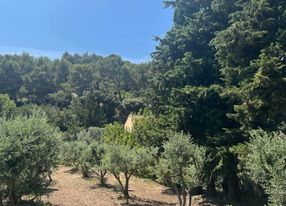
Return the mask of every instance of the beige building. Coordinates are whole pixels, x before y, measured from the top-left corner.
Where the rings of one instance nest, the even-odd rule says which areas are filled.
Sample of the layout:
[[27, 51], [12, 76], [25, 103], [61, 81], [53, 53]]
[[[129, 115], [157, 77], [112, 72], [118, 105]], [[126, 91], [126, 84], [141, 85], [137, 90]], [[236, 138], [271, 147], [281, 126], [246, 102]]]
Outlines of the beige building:
[[135, 121], [143, 117], [144, 116], [138, 115], [129, 114], [129, 115], [124, 125], [125, 130], [129, 131], [131, 132], [135, 123]]

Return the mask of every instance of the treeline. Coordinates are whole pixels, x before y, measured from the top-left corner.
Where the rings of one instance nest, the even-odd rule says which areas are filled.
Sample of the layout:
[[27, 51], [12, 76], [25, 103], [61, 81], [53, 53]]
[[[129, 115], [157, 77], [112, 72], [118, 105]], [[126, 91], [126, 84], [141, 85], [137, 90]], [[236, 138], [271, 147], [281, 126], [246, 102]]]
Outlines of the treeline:
[[86, 54], [82, 55], [76, 54], [72, 55], [67, 53], [63, 54], [61, 59], [52, 60], [46, 57], [33, 57], [25, 53], [21, 55], [6, 55], [0, 56], [0, 93], [7, 94], [18, 106], [33, 105], [49, 106], [46, 108], [56, 110], [50, 112], [61, 113], [59, 123], [62, 131], [68, 130], [71, 125], [63, 119], [73, 119], [72, 125], [87, 128], [90, 126], [101, 126], [116, 121], [124, 122], [129, 113], [134, 112], [138, 112], [143, 106], [142, 94], [145, 93], [149, 79], [148, 80], [149, 64], [133, 64], [127, 61], [122, 60], [120, 56], [115, 55], [111, 55], [107, 57]]
[[[248, 194], [266, 199], [270, 205], [281, 206], [286, 204], [285, 134], [286, 126], [286, 1], [279, 0], [167, 0], [164, 5], [174, 8], [174, 24], [164, 38], [157, 38], [159, 43], [154, 52], [150, 63], [136, 65], [126, 61], [115, 55], [104, 57], [93, 55], [72, 55], [65, 53], [61, 59], [53, 60], [44, 57], [36, 58], [27, 55], [5, 55], [0, 57], [0, 93], [7, 94], [0, 97], [2, 121], [7, 123], [3, 131], [8, 131], [13, 121], [22, 122], [34, 113], [39, 119], [38, 110], [45, 111], [47, 117], [43, 121], [53, 128], [58, 126], [62, 138], [61, 149], [54, 150], [58, 159], [51, 158], [51, 162], [43, 172], [46, 178], [53, 167], [59, 163], [69, 164], [81, 171], [84, 177], [89, 177], [91, 173], [97, 173], [103, 185], [106, 171], [114, 175], [125, 198], [129, 199], [128, 186], [130, 176], [135, 175], [156, 179], [176, 191], [181, 206], [187, 205], [187, 195], [206, 193], [210, 195], [217, 195], [222, 191], [230, 200], [241, 201]], [[9, 201], [25, 195], [21, 190], [16, 198], [8, 191], [15, 186], [4, 183], [2, 194], [2, 198]], [[134, 120], [131, 131], [126, 131], [122, 125], [130, 113], [133, 113]], [[13, 159], [14, 164], [8, 164], [5, 160], [5, 154], [10, 153], [6, 146], [1, 160], [4, 170], [17, 163], [18, 159]], [[7, 134], [3, 134], [0, 138], [5, 143]], [[7, 176], [3, 176], [2, 182], [7, 182]], [[30, 133], [41, 134], [41, 130]], [[121, 178], [120, 173], [124, 174], [124, 182]], [[32, 191], [34, 195], [43, 194]]]

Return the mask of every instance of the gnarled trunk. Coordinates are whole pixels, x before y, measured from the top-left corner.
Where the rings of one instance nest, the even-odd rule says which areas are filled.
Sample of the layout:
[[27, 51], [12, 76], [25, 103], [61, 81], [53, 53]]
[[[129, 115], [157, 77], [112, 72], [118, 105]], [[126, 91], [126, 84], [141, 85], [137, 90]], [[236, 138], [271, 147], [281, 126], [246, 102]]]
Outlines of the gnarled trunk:
[[112, 172], [112, 173], [118, 182], [120, 186], [121, 192], [122, 190], [123, 195], [127, 202], [128, 205], [129, 203], [129, 198], [130, 200], [129, 191], [129, 180], [131, 176], [131, 174], [129, 175], [126, 173], [124, 173], [125, 180], [125, 184], [123, 184], [122, 180], [121, 182], [120, 174], [115, 172]]
[[106, 170], [98, 172], [100, 173], [100, 185], [105, 185], [105, 176], [107, 172]]
[[81, 166], [82, 173], [82, 177], [85, 178], [89, 178], [90, 176], [90, 172], [88, 167], [84, 164]]
[[174, 190], [175, 189], [177, 196], [179, 204], [179, 206], [182, 206], [182, 200], [181, 193], [181, 189], [179, 185], [177, 184], [178, 185], [173, 185]]

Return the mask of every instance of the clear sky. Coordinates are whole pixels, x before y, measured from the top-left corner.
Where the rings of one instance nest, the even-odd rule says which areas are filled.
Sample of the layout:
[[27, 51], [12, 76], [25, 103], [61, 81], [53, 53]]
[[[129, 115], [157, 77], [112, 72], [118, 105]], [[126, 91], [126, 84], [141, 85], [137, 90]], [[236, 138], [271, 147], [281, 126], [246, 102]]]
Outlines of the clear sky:
[[148, 59], [156, 44], [153, 38], [155, 36], [163, 36], [171, 26], [172, 22], [172, 9], [164, 9], [163, 0], [0, 0], [0, 23], [1, 27], [0, 36], [0, 53], [21, 53], [25, 50], [33, 55], [46, 55], [52, 57], [59, 57], [65, 51], [72, 53], [76, 52], [81, 53], [87, 52], [101, 55], [118, 54], [125, 58], [135, 62], [139, 62], [143, 60]]

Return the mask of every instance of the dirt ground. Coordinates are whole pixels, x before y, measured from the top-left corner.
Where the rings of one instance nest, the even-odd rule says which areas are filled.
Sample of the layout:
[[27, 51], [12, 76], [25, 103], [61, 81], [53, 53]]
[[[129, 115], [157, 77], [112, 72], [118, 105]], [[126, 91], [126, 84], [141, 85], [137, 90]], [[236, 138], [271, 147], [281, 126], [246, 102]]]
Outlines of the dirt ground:
[[[42, 200], [50, 206], [123, 206], [127, 205], [125, 200], [122, 197], [115, 179], [111, 175], [107, 176], [107, 187], [102, 187], [98, 185], [99, 181], [96, 177], [88, 179], [83, 179], [79, 173], [71, 172], [71, 168], [60, 166], [54, 173], [52, 177], [55, 182], [55, 184], [51, 187], [49, 195], [42, 198]], [[132, 197], [129, 206], [177, 206], [177, 197], [170, 190], [170, 189], [152, 181], [133, 177], [131, 177], [130, 184], [130, 196]], [[213, 198], [209, 198], [202, 196], [194, 196], [192, 199], [192, 206], [225, 206], [229, 204], [222, 204], [220, 199]], [[249, 203], [245, 204], [234, 204], [234, 206], [257, 206], [261, 204], [254, 204]]]
[[[82, 179], [80, 174], [70, 172], [70, 168], [66, 167], [61, 167], [54, 173], [53, 178], [55, 181], [55, 185], [51, 189], [49, 196], [43, 198], [44, 202], [49, 202], [53, 206], [111, 206], [126, 205], [125, 199], [122, 199], [115, 180], [112, 176], [108, 176], [107, 182], [109, 186], [105, 187], [98, 187], [98, 181], [95, 177], [87, 180]], [[176, 206], [177, 199], [175, 195], [168, 193], [168, 188], [167, 188], [149, 180], [140, 179], [132, 176], [130, 183], [130, 194], [132, 198], [129, 205], [138, 206]]]

